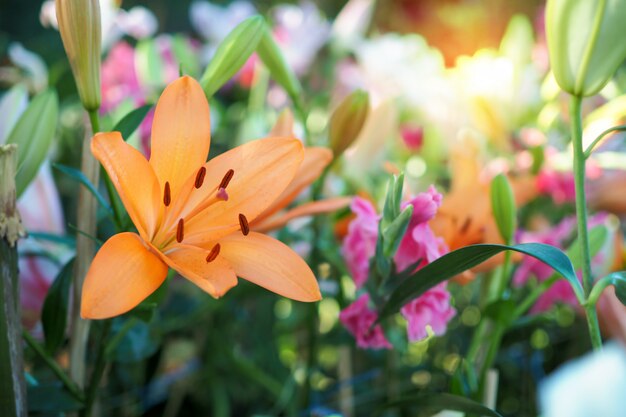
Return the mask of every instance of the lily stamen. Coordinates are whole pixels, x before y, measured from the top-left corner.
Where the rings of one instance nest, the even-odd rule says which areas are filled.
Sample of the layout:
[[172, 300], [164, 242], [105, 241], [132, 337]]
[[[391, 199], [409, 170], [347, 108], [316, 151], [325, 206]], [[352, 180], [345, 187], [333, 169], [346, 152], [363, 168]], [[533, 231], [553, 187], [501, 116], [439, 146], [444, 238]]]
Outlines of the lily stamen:
[[170, 205], [171, 201], [171, 194], [170, 185], [168, 181], [166, 181], [164, 188], [164, 192], [163, 201], [165, 206], [167, 207]]
[[249, 225], [247, 219], [244, 215], [240, 213], [239, 216], [239, 222], [241, 230], [244, 236], [248, 235], [250, 230]]
[[218, 188], [219, 189], [226, 189], [226, 188], [233, 177], [234, 175], [234, 171], [233, 169], [229, 169], [224, 176]]
[[215, 260], [219, 254], [220, 252], [221, 247], [219, 243], [218, 243], [216, 244], [215, 244], [209, 253], [206, 258], [206, 262], [209, 263]]
[[202, 185], [203, 184], [206, 173], [206, 169], [204, 166], [200, 168], [196, 176], [195, 183], [194, 185], [196, 189], [199, 189]]
[[176, 241], [179, 243], [181, 243], [184, 237], [184, 222], [183, 218], [181, 218], [178, 223], [176, 233]]

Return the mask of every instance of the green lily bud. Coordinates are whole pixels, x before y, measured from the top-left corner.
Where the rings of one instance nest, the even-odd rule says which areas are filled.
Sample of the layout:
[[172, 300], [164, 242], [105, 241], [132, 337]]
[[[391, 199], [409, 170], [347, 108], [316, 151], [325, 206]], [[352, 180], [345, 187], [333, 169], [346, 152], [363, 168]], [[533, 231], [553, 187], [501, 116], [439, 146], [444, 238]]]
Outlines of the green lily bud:
[[626, 38], [626, 3], [622, 0], [549, 0], [546, 9], [546, 26], [551, 65], [555, 78], [562, 89], [570, 94], [581, 97], [593, 95], [599, 92], [606, 84], [626, 57], [626, 42], [622, 41]]
[[256, 49], [262, 37], [265, 24], [263, 17], [256, 15], [246, 19], [234, 28], [219, 45], [210, 63], [207, 67], [200, 81], [200, 83], [207, 97], [210, 97], [224, 85], [241, 68]]
[[84, 108], [89, 111], [98, 110], [101, 101], [100, 88], [101, 44], [101, 37], [100, 8], [98, 0], [56, 0], [56, 13], [60, 32], [64, 47], [70, 63], [80, 98]]
[[262, 38], [257, 47], [257, 52], [259, 57], [268, 69], [273, 79], [282, 86], [294, 102], [298, 102], [302, 88], [298, 79], [287, 63], [278, 45], [274, 39], [267, 25], [264, 25]]
[[492, 180], [491, 187], [491, 198], [492, 210], [499, 232], [505, 243], [509, 244], [512, 242], [514, 233], [516, 228], [516, 208], [515, 201], [512, 189], [507, 177], [503, 174], [499, 174]]
[[346, 97], [335, 110], [330, 118], [329, 127], [329, 136], [330, 146], [336, 157], [342, 154], [358, 137], [367, 119], [370, 110], [369, 101], [369, 94], [362, 90], [356, 90]]

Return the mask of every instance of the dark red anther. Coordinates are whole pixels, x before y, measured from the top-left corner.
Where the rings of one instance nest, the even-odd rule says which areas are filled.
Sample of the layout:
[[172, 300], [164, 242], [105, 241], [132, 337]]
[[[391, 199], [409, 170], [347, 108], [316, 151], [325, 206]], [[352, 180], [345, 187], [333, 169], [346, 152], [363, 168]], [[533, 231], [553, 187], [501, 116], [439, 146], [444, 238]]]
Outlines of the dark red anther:
[[206, 173], [206, 169], [204, 166], [200, 168], [196, 176], [195, 183], [195, 188], [198, 189], [202, 186]]
[[169, 182], [166, 181], [164, 188], [164, 192], [163, 201], [165, 206], [167, 207], [170, 205], [171, 201], [171, 193], [170, 186]]
[[459, 231], [462, 235], [463, 234], [467, 232], [469, 228], [471, 223], [472, 223], [472, 219], [471, 218], [467, 218], [463, 224]]
[[219, 243], [218, 243], [216, 244], [215, 244], [209, 253], [206, 258], [206, 262], [209, 263], [215, 260], [219, 254], [220, 252], [221, 247]]
[[234, 173], [234, 171], [233, 169], [229, 169], [224, 176], [218, 188], [218, 189], [221, 188], [226, 189], [226, 188], [233, 177]]
[[179, 243], [181, 243], [184, 237], [184, 222], [183, 218], [181, 218], [178, 223], [176, 233], [176, 241]]
[[244, 236], [249, 234], [250, 230], [249, 225], [247, 219], [244, 215], [240, 213], [239, 216], [239, 221], [241, 230]]

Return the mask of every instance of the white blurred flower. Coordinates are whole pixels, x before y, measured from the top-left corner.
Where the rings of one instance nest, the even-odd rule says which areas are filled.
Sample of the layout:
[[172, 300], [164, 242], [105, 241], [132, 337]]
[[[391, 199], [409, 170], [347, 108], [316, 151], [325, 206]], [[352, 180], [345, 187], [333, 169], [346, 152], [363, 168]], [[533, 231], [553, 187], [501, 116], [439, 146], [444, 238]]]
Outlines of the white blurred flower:
[[[146, 8], [141, 6], [137, 6], [127, 11], [119, 7], [119, 2], [112, 0], [99, 0], [101, 15], [102, 39], [102, 49], [106, 51], [117, 41], [126, 35], [136, 39], [142, 39], [154, 35], [158, 28], [158, 23], [156, 18], [152, 12]], [[45, 0], [40, 10], [40, 22], [45, 27], [51, 27], [58, 29], [54, 0]]]
[[20, 74], [16, 79], [8, 81], [12, 83], [23, 81], [27, 83], [30, 90], [36, 92], [44, 90], [48, 85], [48, 70], [46, 64], [40, 56], [26, 49], [19, 42], [14, 42], [9, 45], [8, 52], [8, 56], [11, 63], [25, 74], [25, 76]]
[[335, 19], [332, 28], [332, 33], [335, 41], [343, 48], [348, 48], [352, 46], [358, 41], [364, 37], [369, 26], [374, 10], [374, 0], [349, 0]]
[[246, 1], [237, 0], [224, 7], [212, 4], [207, 1], [194, 1], [191, 6], [189, 12], [190, 21], [194, 29], [206, 43], [203, 48], [202, 57], [203, 63], [207, 63], [213, 55], [219, 44], [239, 23], [256, 13], [256, 8], [250, 3]]
[[623, 417], [626, 409], [626, 396], [624, 395], [626, 386], [626, 352], [621, 344], [612, 343], [604, 346], [602, 351], [592, 353], [571, 362], [560, 368], [545, 380], [539, 387], [539, 398], [543, 417]]
[[306, 1], [296, 5], [284, 4], [276, 7], [273, 14], [275, 26], [273, 33], [284, 55], [287, 62], [297, 75], [306, 73], [320, 48], [325, 44], [329, 37], [331, 28], [330, 24], [322, 15], [314, 3]]
[[196, 1], [192, 3], [190, 10], [190, 18], [193, 28], [208, 42], [217, 44], [223, 40], [233, 28], [247, 18], [255, 14], [256, 10], [252, 4], [246, 1], [241, 1], [237, 0], [224, 7], [212, 4], [207, 1]]
[[455, 89], [462, 98], [464, 106], [471, 117], [472, 126], [478, 130], [489, 139], [501, 147], [505, 147], [508, 142], [510, 133], [523, 125], [526, 120], [537, 110], [541, 103], [540, 89], [541, 79], [539, 72], [530, 61], [526, 63], [517, 63], [512, 59], [493, 50], [481, 50], [471, 57], [461, 57], [457, 60], [457, 64], [450, 72], [450, 76]]

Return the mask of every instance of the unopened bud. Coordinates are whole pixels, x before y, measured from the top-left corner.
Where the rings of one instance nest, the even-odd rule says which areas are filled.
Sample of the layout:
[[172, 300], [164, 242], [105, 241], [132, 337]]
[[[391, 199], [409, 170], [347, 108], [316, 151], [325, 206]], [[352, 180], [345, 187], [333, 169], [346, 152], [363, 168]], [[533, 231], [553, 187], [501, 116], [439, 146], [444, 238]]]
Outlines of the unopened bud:
[[492, 180], [491, 187], [491, 201], [494, 218], [500, 234], [506, 244], [512, 243], [514, 234], [516, 227], [516, 208], [515, 201], [512, 189], [507, 177], [503, 174], [499, 174]]
[[358, 137], [367, 119], [370, 110], [369, 101], [369, 94], [362, 90], [356, 90], [343, 100], [332, 114], [329, 125], [329, 136], [330, 146], [336, 156], [341, 155]]
[[100, 10], [98, 0], [56, 0], [56, 11], [58, 24], [64, 47], [70, 63], [80, 98], [84, 108], [90, 111], [98, 109], [101, 101], [100, 88], [101, 46], [101, 33]]
[[243, 67], [246, 62], [255, 50], [263, 34], [265, 23], [262, 16], [256, 15], [246, 19], [233, 29], [220, 44], [201, 78], [200, 83], [207, 97], [211, 97], [216, 92]]
[[599, 92], [606, 84], [626, 57], [626, 2], [622, 0], [549, 0], [546, 9], [546, 29], [551, 65], [555, 78], [562, 89], [570, 94], [581, 97], [593, 95]]

